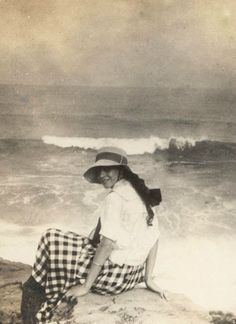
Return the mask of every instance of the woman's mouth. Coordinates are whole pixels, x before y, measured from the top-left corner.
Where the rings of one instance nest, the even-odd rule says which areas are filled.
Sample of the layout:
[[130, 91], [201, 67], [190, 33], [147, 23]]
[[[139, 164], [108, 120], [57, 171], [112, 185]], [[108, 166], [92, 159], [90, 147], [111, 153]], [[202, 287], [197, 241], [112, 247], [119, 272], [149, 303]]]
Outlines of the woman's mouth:
[[101, 181], [106, 181], [110, 180], [110, 178], [102, 178]]

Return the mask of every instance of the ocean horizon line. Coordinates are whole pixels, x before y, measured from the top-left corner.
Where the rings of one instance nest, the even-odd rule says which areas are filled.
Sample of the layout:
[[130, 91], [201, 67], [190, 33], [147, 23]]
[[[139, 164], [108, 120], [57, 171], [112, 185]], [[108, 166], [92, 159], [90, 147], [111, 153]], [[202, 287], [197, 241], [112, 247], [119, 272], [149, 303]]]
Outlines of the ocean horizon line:
[[215, 90], [222, 89], [220, 90], [230, 89], [234, 90], [235, 88], [236, 87], [230, 86], [224, 86], [226, 87], [218, 86], [189, 86], [188, 84], [179, 86], [167, 85], [153, 85], [147, 86], [125, 85], [96, 85], [74, 84], [69, 84], [60, 83], [46, 84], [38, 83], [34, 84], [30, 83], [6, 83], [0, 82], [0, 87], [3, 86], [18, 87], [16, 86], [29, 87], [66, 87], [91, 88], [114, 88], [120, 89], [118, 88], [125, 89], [174, 89], [172, 90], [191, 89], [201, 90], [210, 89]]

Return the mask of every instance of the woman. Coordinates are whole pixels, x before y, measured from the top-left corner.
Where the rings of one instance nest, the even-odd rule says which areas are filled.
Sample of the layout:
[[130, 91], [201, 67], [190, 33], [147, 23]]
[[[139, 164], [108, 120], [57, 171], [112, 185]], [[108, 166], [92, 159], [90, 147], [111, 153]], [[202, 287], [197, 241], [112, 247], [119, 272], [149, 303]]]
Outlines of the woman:
[[[50, 229], [42, 237], [37, 250], [36, 261], [33, 268], [32, 275], [23, 287], [22, 310], [23, 319], [25, 324], [34, 323], [44, 323], [51, 318], [54, 309], [62, 299], [74, 304], [77, 299], [91, 292], [102, 294], [117, 294], [134, 288], [136, 284], [145, 281], [147, 288], [157, 293], [164, 299], [164, 294], [155, 283], [152, 276], [157, 254], [159, 233], [157, 217], [155, 217], [152, 206], [159, 203], [145, 184], [128, 166], [127, 154], [122, 150], [114, 147], [107, 147], [98, 151], [95, 163], [85, 172], [84, 176], [89, 182], [102, 184], [105, 188], [110, 190], [105, 199], [100, 212], [100, 218], [95, 235], [92, 239], [70, 232], [65, 233], [59, 230]], [[29, 291], [35, 296], [37, 290], [39, 303], [33, 310], [28, 301]]]

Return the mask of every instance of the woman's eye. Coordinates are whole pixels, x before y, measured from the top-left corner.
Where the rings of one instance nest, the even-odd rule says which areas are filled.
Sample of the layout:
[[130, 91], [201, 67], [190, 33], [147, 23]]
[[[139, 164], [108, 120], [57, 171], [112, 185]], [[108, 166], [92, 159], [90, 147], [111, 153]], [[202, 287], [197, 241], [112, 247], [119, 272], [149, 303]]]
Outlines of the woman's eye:
[[103, 168], [103, 171], [108, 172], [111, 170], [111, 167], [107, 167]]

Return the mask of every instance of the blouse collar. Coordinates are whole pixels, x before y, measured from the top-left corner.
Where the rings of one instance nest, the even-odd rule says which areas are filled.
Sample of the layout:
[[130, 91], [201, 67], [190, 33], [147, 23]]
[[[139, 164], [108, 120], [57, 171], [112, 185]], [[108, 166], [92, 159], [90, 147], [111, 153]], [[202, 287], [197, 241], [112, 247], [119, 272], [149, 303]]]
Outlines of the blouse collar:
[[126, 200], [130, 200], [137, 199], [137, 194], [135, 190], [131, 184], [130, 183], [130, 182], [125, 179], [122, 179], [115, 183], [115, 184], [111, 190], [111, 192], [115, 192], [120, 195], [120, 196]]

